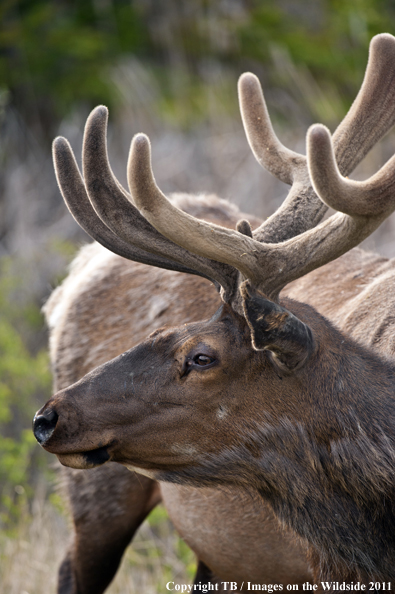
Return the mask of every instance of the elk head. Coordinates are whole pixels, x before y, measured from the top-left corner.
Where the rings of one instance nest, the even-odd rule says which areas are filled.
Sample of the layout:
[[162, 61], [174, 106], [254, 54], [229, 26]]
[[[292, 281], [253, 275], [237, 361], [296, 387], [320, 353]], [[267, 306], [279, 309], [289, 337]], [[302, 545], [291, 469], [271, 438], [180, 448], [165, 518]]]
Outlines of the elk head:
[[[90, 468], [110, 460], [141, 469], [157, 477], [183, 481], [219, 480], [219, 469], [212, 462], [218, 454], [246, 446], [253, 455], [267, 442], [269, 452], [273, 444], [260, 434], [259, 440], [250, 440], [258, 426], [286, 428], [289, 418], [295, 426], [304, 426], [321, 444], [345, 434], [347, 398], [342, 402], [336, 390], [328, 396], [325, 386], [333, 386], [339, 362], [346, 360], [362, 376], [370, 365], [361, 370], [359, 351], [307, 305], [279, 299], [280, 290], [288, 283], [336, 258], [361, 242], [394, 210], [394, 156], [375, 176], [362, 183], [345, 178], [395, 121], [395, 39], [385, 33], [372, 39], [369, 61], [363, 85], [352, 107], [332, 137], [322, 124], [311, 127], [307, 136], [307, 158], [284, 147], [273, 132], [258, 79], [253, 74], [244, 74], [238, 83], [242, 117], [250, 145], [259, 163], [293, 187], [282, 207], [253, 233], [248, 221], [239, 221], [236, 231], [196, 219], [174, 207], [159, 189], [152, 175], [149, 138], [139, 133], [132, 141], [128, 167], [129, 194], [116, 180], [109, 165], [106, 149], [107, 110], [103, 107], [96, 108], [88, 118], [83, 142], [83, 180], [68, 142], [61, 137], [54, 141], [55, 168], [62, 194], [73, 216], [92, 237], [119, 255], [139, 262], [210, 278], [221, 292], [224, 304], [210, 320], [173, 329], [158, 330], [138, 346], [89, 373], [77, 383], [54, 395], [33, 419], [36, 438], [46, 450], [55, 453], [63, 464], [78, 468]], [[338, 212], [320, 224], [329, 205]], [[327, 412], [318, 402], [327, 397]]]

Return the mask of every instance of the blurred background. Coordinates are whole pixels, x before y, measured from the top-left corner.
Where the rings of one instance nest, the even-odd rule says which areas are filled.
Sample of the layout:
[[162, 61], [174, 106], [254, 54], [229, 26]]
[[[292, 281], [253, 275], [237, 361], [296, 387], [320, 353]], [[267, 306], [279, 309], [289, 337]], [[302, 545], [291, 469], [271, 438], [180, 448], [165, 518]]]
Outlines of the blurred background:
[[[110, 107], [109, 156], [116, 175], [126, 185], [126, 163], [130, 140], [136, 132], [145, 131], [152, 140], [155, 177], [164, 192], [213, 192], [262, 217], [270, 215], [286, 196], [287, 188], [260, 168], [249, 151], [239, 116], [236, 88], [238, 76], [247, 69], [259, 75], [277, 135], [289, 147], [303, 153], [306, 129], [314, 122], [323, 122], [333, 131], [349, 108], [362, 82], [371, 36], [381, 32], [395, 33], [395, 3], [391, 0], [150, 0], [0, 0], [0, 496], [0, 590], [9, 594], [45, 594], [55, 591], [56, 569], [67, 543], [67, 513], [57, 486], [53, 460], [36, 445], [30, 429], [32, 414], [50, 397], [51, 387], [46, 330], [40, 309], [52, 290], [67, 273], [67, 266], [80, 246], [89, 240], [69, 215], [57, 189], [51, 158], [51, 142], [58, 134], [68, 137], [79, 159], [83, 127], [90, 110], [100, 103]], [[109, 592], [159, 592], [169, 579], [190, 580], [194, 571], [194, 557], [170, 528], [165, 512], [159, 508], [142, 528], [135, 545], [127, 553], [121, 571]], [[363, 179], [375, 172], [395, 152], [395, 135], [390, 133], [355, 172], [355, 179]], [[390, 218], [365, 245], [390, 257], [395, 256], [395, 222]]]

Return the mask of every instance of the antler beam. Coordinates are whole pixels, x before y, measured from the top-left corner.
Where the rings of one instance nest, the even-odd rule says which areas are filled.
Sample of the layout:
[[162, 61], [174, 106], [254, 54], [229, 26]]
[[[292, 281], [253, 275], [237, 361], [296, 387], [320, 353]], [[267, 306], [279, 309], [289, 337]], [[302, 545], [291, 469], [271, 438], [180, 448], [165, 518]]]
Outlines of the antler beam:
[[[254, 245], [258, 250], [261, 244], [248, 236], [237, 231], [199, 220], [172, 205], [156, 184], [152, 171], [150, 143], [148, 137], [143, 134], [138, 134], [133, 139], [129, 156], [128, 167], [128, 183], [136, 205], [144, 217], [154, 225], [161, 234], [189, 250], [197, 254], [223, 262], [238, 269], [250, 278], [251, 265], [247, 265], [247, 260], [253, 259]], [[246, 259], [246, 267], [240, 259], [244, 254]]]

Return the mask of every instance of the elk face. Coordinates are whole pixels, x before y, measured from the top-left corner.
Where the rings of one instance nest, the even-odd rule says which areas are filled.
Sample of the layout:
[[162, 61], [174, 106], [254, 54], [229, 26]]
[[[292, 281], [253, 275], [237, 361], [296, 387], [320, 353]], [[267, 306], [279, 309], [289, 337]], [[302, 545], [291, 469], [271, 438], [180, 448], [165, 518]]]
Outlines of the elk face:
[[[281, 406], [272, 393], [287, 392], [281, 384], [294, 384], [295, 374], [298, 378], [315, 348], [310, 330], [289, 312], [249, 289], [244, 301], [249, 316], [248, 321], [224, 304], [210, 321], [189, 324], [177, 329], [157, 330], [141, 344], [94, 370], [77, 383], [58, 393], [37, 413], [34, 422], [35, 436], [45, 449], [57, 455], [62, 464], [78, 468], [89, 468], [111, 460], [150, 471], [171, 471], [197, 464], [204, 457], [238, 444], [242, 435], [240, 421], [248, 431], [262, 415], [279, 416], [291, 413], [285, 397]], [[256, 347], [251, 346], [251, 333]]]

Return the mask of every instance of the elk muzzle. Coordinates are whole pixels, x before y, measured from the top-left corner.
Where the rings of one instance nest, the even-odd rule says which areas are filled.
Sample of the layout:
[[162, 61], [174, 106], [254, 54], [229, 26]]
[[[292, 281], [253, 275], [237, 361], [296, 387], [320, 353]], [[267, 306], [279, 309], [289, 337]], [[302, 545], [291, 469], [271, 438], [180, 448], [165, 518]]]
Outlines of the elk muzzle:
[[[84, 469], [96, 467], [110, 460], [110, 455], [107, 448], [113, 444], [109, 444], [90, 450], [63, 454], [63, 453], [57, 454], [61, 464], [75, 468]], [[60, 422], [58, 413], [55, 409], [46, 405], [37, 412], [33, 420], [33, 432], [38, 443], [43, 447], [48, 450], [50, 440]]]

